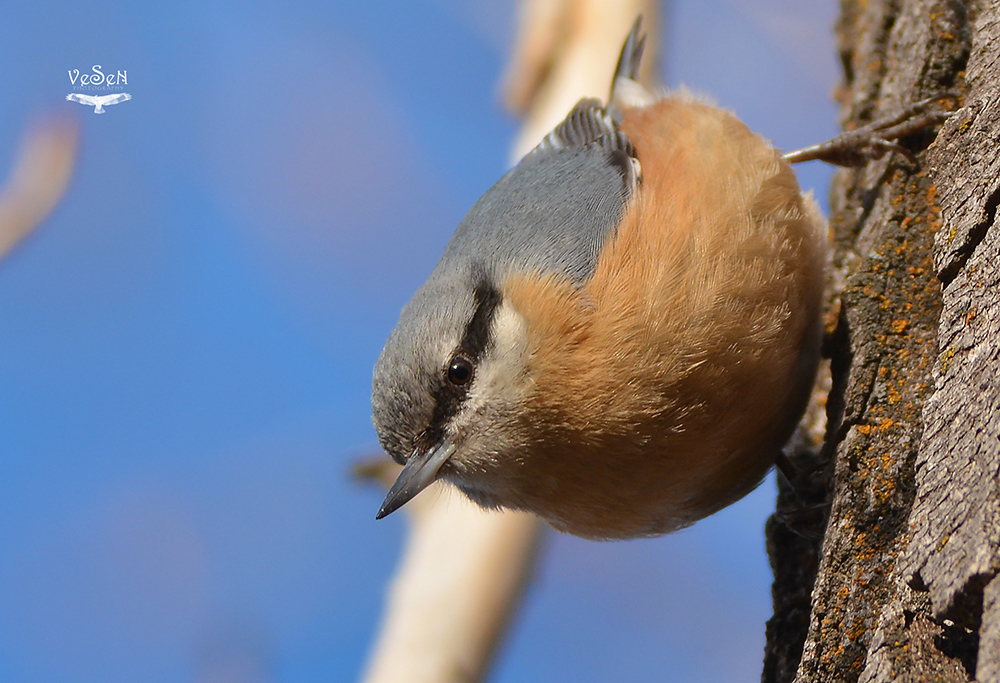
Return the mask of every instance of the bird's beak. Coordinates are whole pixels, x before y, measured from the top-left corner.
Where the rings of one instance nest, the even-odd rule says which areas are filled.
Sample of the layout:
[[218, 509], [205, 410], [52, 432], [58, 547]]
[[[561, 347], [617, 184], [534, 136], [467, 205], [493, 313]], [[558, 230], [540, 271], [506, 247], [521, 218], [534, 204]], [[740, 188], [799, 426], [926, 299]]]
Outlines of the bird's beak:
[[441, 443], [422, 453], [415, 451], [408, 460], [389, 491], [376, 516], [376, 520], [381, 519], [398, 509], [436, 480], [441, 467], [454, 451], [456, 447], [446, 438]]

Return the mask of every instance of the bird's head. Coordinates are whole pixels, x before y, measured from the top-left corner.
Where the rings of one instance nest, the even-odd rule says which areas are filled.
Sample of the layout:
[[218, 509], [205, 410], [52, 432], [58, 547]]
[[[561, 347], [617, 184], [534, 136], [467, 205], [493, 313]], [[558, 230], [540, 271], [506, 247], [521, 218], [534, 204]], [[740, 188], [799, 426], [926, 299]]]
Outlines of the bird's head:
[[502, 461], [525, 446], [521, 421], [530, 380], [527, 370], [528, 334], [524, 320], [510, 302], [505, 300], [501, 286], [488, 271], [460, 267], [454, 270], [439, 267], [404, 310], [375, 367], [373, 383], [373, 421], [384, 450], [404, 468], [381, 508], [379, 518], [391, 513], [439, 477], [450, 480], [483, 505], [499, 505], [482, 486], [502, 474]]

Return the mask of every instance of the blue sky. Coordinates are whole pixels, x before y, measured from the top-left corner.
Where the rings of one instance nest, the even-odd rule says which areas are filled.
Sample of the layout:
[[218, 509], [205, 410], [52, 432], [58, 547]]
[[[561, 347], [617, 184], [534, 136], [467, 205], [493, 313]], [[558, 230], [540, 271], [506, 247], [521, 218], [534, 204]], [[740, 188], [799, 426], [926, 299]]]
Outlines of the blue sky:
[[[370, 369], [400, 309], [431, 268], [465, 209], [502, 174], [516, 124], [498, 105], [497, 86], [512, 41], [515, 11], [506, 0], [209, 3], [183, 1], [165, 4], [9, 2], [0, 29], [0, 174], [13, 163], [22, 131], [37, 117], [59, 112], [78, 118], [83, 138], [78, 164], [65, 199], [40, 229], [0, 263], [0, 681], [207, 682], [227, 667], [244, 670], [246, 681], [347, 681], [359, 676], [404, 533], [403, 516], [373, 521], [382, 493], [349, 480], [350, 463], [378, 448], [369, 418]], [[500, 656], [492, 681], [757, 680], [771, 599], [762, 525], [774, 503], [772, 478], [742, 502], [678, 535], [643, 541], [597, 544], [551, 533], [526, 603]], [[681, 0], [668, 13], [665, 82], [707, 92], [784, 149], [812, 144], [835, 133], [834, 2]], [[131, 99], [100, 115], [66, 99], [69, 69], [89, 69], [126, 70]], [[830, 170], [813, 163], [797, 170], [824, 204]]]

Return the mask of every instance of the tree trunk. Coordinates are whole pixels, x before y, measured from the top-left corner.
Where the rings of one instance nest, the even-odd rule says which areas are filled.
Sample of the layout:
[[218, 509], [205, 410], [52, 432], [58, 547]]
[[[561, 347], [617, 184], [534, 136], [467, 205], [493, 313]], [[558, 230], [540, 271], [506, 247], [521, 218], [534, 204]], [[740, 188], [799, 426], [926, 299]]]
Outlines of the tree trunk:
[[768, 546], [775, 573], [775, 614], [768, 626], [763, 681], [915, 681], [920, 680], [1000, 682], [1000, 470], [1000, 226], [994, 225], [1000, 192], [1000, 11], [997, 3], [925, 0], [844, 0], [837, 34], [846, 78], [841, 92], [847, 126], [890, 113], [906, 104], [949, 91], [961, 95], [961, 106], [938, 133], [906, 140], [911, 149], [924, 149], [916, 166], [897, 154], [838, 176], [831, 194], [835, 292], [828, 329], [831, 378], [825, 440], [818, 455], [801, 454], [797, 462], [804, 473], [793, 489], [782, 484], [777, 512], [768, 525]]

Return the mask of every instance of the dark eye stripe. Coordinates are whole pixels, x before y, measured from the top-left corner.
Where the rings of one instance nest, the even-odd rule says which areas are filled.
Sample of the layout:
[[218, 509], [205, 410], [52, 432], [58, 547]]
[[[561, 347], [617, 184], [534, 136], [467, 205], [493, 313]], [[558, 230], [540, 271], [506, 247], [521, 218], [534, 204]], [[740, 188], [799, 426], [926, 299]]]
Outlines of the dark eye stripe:
[[[474, 292], [475, 309], [467, 325], [459, 346], [456, 352], [469, 359], [474, 365], [478, 363], [489, 342], [493, 320], [502, 301], [502, 294], [482, 277]], [[447, 380], [448, 367], [444, 367], [442, 372], [439, 384], [432, 393], [435, 401], [435, 408], [429, 425], [417, 438], [416, 447], [423, 449], [434, 447], [444, 436], [445, 426], [458, 411], [468, 392], [469, 384], [455, 384]]]
[[460, 343], [460, 348], [474, 363], [478, 361], [489, 342], [491, 329], [496, 312], [500, 305], [502, 298], [501, 292], [484, 281], [476, 287], [474, 295], [476, 308]]

